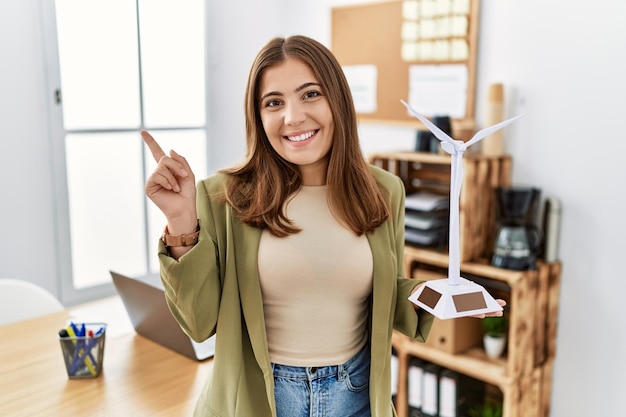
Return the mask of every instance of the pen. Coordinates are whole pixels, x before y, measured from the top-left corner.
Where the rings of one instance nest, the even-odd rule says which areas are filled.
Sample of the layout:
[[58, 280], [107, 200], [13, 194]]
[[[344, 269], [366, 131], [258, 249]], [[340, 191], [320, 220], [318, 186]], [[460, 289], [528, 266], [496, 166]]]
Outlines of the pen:
[[[93, 359], [93, 356], [91, 355], [91, 351], [99, 341], [99, 336], [101, 336], [104, 331], [104, 327], [100, 327], [94, 335], [93, 330], [89, 330], [88, 334], [90, 339], [86, 343], [83, 349], [79, 353], [72, 367], [80, 365], [84, 361], [89, 358]], [[96, 363], [95, 359], [93, 363]], [[96, 375], [93, 372], [92, 375]]]
[[72, 321], [66, 330], [71, 339], [74, 346], [74, 354], [69, 373], [70, 375], [74, 375], [81, 363], [85, 364], [92, 375], [96, 376], [96, 362], [90, 352], [85, 350], [85, 346], [84, 340], [78, 338], [81, 331], [84, 332], [84, 322], [80, 331]]

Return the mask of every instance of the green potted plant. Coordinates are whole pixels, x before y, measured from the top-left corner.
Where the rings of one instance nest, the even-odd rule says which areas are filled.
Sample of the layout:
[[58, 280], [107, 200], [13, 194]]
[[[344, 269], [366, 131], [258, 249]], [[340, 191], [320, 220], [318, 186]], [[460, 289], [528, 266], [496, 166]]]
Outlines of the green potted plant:
[[508, 328], [508, 319], [505, 315], [498, 317], [485, 317], [482, 321], [482, 326], [484, 335], [483, 340], [485, 350], [488, 357], [493, 358], [497, 358], [501, 356], [504, 350], [506, 343]]
[[501, 403], [494, 403], [485, 401], [485, 403], [474, 406], [468, 410], [469, 417], [502, 417], [503, 411]]

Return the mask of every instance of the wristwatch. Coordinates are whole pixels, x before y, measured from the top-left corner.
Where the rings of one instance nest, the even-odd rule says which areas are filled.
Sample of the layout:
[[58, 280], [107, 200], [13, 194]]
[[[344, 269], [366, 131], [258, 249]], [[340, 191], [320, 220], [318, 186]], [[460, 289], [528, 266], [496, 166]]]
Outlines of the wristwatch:
[[166, 225], [163, 233], [161, 239], [165, 245], [165, 246], [169, 247], [192, 246], [198, 242], [200, 227], [198, 223], [195, 231], [189, 234], [175, 235], [170, 235], [168, 229], [167, 225]]

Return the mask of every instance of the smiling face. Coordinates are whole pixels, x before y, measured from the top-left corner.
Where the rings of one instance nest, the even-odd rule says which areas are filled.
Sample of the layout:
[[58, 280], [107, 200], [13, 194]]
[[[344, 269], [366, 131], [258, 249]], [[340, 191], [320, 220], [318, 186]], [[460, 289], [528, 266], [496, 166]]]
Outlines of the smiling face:
[[330, 150], [333, 142], [334, 122], [329, 102], [321, 85], [310, 67], [299, 59], [288, 57], [283, 61], [266, 69], [261, 77], [259, 92], [259, 111], [264, 130], [273, 149], [285, 160], [298, 166], [301, 173], [303, 185], [325, 185]]

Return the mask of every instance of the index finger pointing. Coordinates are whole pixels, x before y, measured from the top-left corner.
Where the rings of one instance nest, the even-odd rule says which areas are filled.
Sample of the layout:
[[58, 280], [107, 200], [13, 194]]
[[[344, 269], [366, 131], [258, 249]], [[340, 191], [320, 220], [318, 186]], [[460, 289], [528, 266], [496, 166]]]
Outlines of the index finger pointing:
[[163, 150], [149, 132], [142, 130], [141, 135], [144, 141], [150, 150], [154, 159], [158, 163], [165, 154]]

